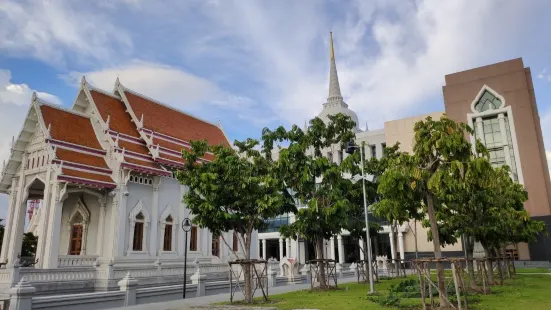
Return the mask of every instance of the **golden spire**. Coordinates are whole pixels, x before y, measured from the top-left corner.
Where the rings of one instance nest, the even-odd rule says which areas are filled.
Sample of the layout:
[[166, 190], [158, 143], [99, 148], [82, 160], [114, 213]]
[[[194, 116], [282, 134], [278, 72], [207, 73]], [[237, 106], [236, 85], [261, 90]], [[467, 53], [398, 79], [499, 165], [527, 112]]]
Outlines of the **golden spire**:
[[332, 36], [332, 32], [330, 32], [330, 60], [335, 60], [334, 53], [333, 41]]

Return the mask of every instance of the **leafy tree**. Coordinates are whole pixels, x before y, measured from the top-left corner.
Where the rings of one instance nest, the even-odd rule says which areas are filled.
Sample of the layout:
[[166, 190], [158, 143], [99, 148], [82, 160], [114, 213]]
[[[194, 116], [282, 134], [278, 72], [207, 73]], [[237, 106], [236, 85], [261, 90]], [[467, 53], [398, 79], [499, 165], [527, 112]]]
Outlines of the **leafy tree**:
[[[349, 172], [351, 157], [347, 157], [342, 163], [336, 163], [323, 153], [335, 146], [345, 150], [346, 143], [354, 138], [354, 123], [349, 117], [339, 113], [333, 116], [329, 116], [330, 121], [327, 125], [320, 118], [315, 118], [310, 121], [310, 126], [304, 131], [295, 125], [288, 131], [282, 126], [273, 131], [264, 128], [262, 138], [264, 142], [262, 150], [267, 158], [271, 158], [272, 152], [278, 144], [284, 144], [288, 147], [280, 149], [276, 164], [278, 168], [278, 175], [293, 192], [296, 199], [306, 205], [295, 213], [296, 218], [295, 222], [281, 227], [280, 231], [283, 236], [293, 238], [302, 237], [314, 243], [317, 259], [324, 259], [323, 251], [324, 239], [328, 239], [341, 231], [345, 227], [349, 217], [349, 212], [357, 207], [349, 197], [359, 194], [359, 185], [342, 176]], [[320, 287], [327, 288], [327, 282], [325, 274], [325, 263], [320, 262], [318, 267], [320, 271]]]
[[[375, 178], [379, 196], [378, 202], [372, 205], [371, 208], [376, 216], [384, 218], [389, 222], [393, 233], [393, 243], [397, 245], [398, 226], [403, 224], [412, 220], [421, 220], [424, 215], [422, 208], [422, 198], [421, 193], [410, 186], [413, 180], [407, 172], [411, 167], [411, 161], [412, 157], [406, 153], [399, 152], [399, 143], [385, 150], [385, 156], [379, 160], [370, 162], [374, 167], [370, 169], [370, 172], [378, 177]], [[397, 257], [396, 247], [394, 247], [393, 257]]]
[[[186, 162], [185, 168], [177, 173], [178, 179], [190, 189], [183, 199], [193, 215], [193, 222], [203, 228], [207, 228], [216, 236], [221, 236], [228, 248], [232, 249], [224, 238], [223, 232], [232, 231], [237, 235], [239, 247], [245, 255], [241, 259], [250, 260], [251, 240], [253, 231], [265, 227], [265, 220], [287, 212], [295, 211], [295, 207], [282, 182], [274, 173], [275, 166], [272, 161], [265, 158], [256, 148], [259, 142], [248, 138], [245, 142], [235, 141], [236, 150], [222, 146], [208, 146], [205, 141], [191, 141], [191, 151], [182, 151], [183, 157]], [[244, 265], [245, 295], [246, 302], [252, 302], [252, 275], [250, 265]], [[200, 158], [208, 151], [214, 153], [215, 159], [209, 162], [200, 162]]]
[[[487, 258], [497, 255], [508, 244], [515, 244], [519, 242], [529, 242], [534, 241], [538, 233], [542, 231], [544, 227], [542, 222], [532, 221], [524, 208], [524, 203], [527, 199], [527, 194], [522, 185], [515, 182], [510, 178], [510, 172], [507, 166], [494, 168], [489, 161], [488, 150], [477, 140], [475, 155], [471, 155], [470, 159], [464, 162], [456, 162], [451, 166], [450, 173], [445, 176], [447, 187], [441, 187], [440, 197], [447, 205], [453, 205], [454, 212], [446, 214], [446, 225], [451, 231], [455, 231], [463, 236], [466, 246], [468, 271], [471, 276], [471, 287], [477, 288], [474, 278], [473, 254], [475, 242], [479, 242], [483, 245]], [[493, 284], [493, 273], [489, 273], [489, 282]], [[491, 263], [487, 261], [489, 270], [491, 270]]]
[[34, 257], [36, 254], [37, 245], [38, 237], [33, 235], [35, 234], [28, 232], [30, 233], [24, 233], [23, 237], [21, 253], [21, 257]]
[[[435, 121], [429, 116], [423, 121], [417, 122], [414, 127], [415, 134], [412, 154], [401, 154], [383, 174], [379, 192], [388, 200], [376, 208], [387, 208], [382, 214], [390, 214], [395, 213], [392, 218], [404, 218], [410, 216], [410, 211], [418, 210], [418, 201], [423, 201], [422, 206], [428, 217], [431, 238], [433, 243], [435, 258], [442, 258], [441, 246], [446, 243], [441, 243], [440, 231], [444, 229], [438, 217], [439, 213], [451, 212], [448, 207], [437, 199], [442, 187], [448, 186], [449, 179], [445, 177], [449, 172], [451, 166], [458, 162], [465, 162], [471, 154], [471, 146], [465, 137], [465, 133], [471, 133], [471, 129], [467, 125], [455, 122], [444, 116], [439, 120]], [[447, 307], [445, 282], [444, 267], [439, 261], [436, 265], [438, 276], [438, 285], [440, 293], [440, 306]], [[453, 234], [446, 233], [446, 237]]]

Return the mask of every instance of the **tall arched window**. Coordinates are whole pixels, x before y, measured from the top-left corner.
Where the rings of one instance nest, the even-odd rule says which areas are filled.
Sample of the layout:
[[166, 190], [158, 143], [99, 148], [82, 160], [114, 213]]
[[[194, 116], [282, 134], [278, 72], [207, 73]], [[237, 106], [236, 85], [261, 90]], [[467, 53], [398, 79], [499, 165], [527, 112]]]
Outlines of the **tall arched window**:
[[86, 255], [86, 249], [87, 233], [91, 215], [82, 198], [79, 198], [76, 205], [70, 215], [67, 224], [68, 232], [69, 236], [68, 255]]
[[172, 216], [169, 215], [165, 220], [164, 233], [163, 247], [163, 251], [172, 251], [172, 240], [173, 224], [173, 220]]
[[173, 209], [169, 204], [160, 216], [159, 221], [158, 241], [158, 249], [160, 252], [171, 253], [175, 253], [176, 249], [176, 234], [177, 230], [175, 224], [178, 223], [177, 218], [174, 214], [176, 214]]
[[129, 230], [129, 239], [128, 252], [131, 253], [133, 252], [138, 253], [147, 253], [148, 251], [147, 243], [148, 225], [150, 221], [150, 217], [148, 211], [144, 206], [141, 199], [130, 213], [129, 218], [130, 225]]
[[144, 215], [140, 212], [135, 218], [134, 230], [133, 239], [133, 245], [132, 250], [135, 251], [143, 251], [143, 245], [144, 229], [145, 219]]

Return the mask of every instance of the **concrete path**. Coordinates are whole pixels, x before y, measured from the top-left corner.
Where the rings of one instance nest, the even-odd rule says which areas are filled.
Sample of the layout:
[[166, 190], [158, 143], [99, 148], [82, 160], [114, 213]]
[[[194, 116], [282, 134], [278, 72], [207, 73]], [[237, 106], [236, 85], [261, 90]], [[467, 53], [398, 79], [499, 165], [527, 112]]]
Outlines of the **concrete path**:
[[[220, 294], [198, 297], [182, 300], [178, 300], [156, 303], [152, 303], [126, 307], [114, 308], [109, 310], [187, 310], [195, 306], [205, 306], [213, 303], [224, 302], [228, 302], [230, 298], [229, 292], [224, 294]], [[273, 295], [302, 290], [310, 288], [310, 284], [292, 284], [283, 286], [271, 287], [269, 289], [269, 296]], [[338, 278], [338, 285], [340, 286], [346, 283], [356, 282], [358, 280], [354, 277], [349, 277], [345, 278]], [[234, 300], [243, 300], [243, 295], [239, 292], [234, 295]], [[259, 292], [257, 291], [257, 297]]]

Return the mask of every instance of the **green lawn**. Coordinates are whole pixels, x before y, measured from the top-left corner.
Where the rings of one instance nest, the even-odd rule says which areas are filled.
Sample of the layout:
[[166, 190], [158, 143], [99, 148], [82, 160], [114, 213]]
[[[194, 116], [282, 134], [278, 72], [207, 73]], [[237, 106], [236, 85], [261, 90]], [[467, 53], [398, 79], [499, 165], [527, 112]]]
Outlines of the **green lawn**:
[[[476, 310], [521, 309], [531, 310], [551, 309], [551, 275], [517, 275], [514, 279], [506, 280], [505, 286], [493, 286], [491, 295], [481, 295], [481, 302], [468, 308]], [[300, 291], [270, 296], [270, 300], [274, 303], [269, 306], [274, 306], [281, 310], [302, 309], [338, 310], [345, 309], [349, 310], [362, 309], [376, 310], [381, 309], [393, 309], [388, 307], [384, 307], [366, 299], [366, 293], [369, 285], [363, 284], [349, 283], [339, 285], [340, 290], [320, 292]], [[376, 291], [384, 294], [391, 284], [396, 284], [403, 279], [380, 281], [376, 286]], [[413, 305], [420, 305], [420, 298], [402, 298], [402, 304]]]
[[550, 270], [547, 268], [518, 268], [515, 270], [519, 273], [550, 273]]

